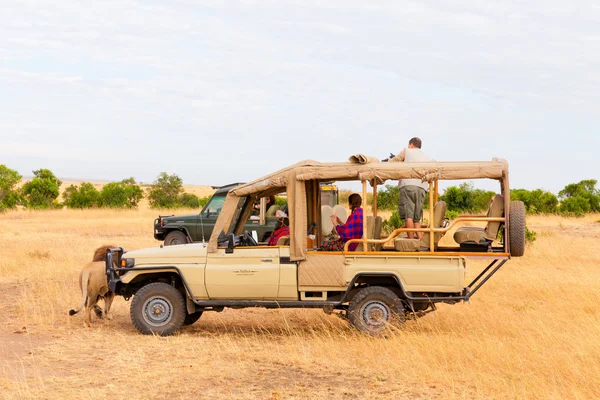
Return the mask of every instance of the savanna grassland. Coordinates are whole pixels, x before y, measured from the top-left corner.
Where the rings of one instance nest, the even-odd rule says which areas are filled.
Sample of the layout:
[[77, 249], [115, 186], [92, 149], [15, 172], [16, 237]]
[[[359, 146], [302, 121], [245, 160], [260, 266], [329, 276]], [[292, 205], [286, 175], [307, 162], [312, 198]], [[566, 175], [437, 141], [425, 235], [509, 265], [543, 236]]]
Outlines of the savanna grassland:
[[[585, 399], [600, 398], [600, 252], [600, 214], [577, 219], [552, 216], [527, 217], [529, 228], [537, 232], [537, 241], [527, 249], [526, 256], [509, 261], [467, 304], [441, 305], [437, 311], [417, 321], [408, 321], [402, 330], [383, 338], [372, 338], [356, 332], [344, 319], [315, 310], [226, 310], [221, 313], [207, 313], [194, 325], [182, 328], [177, 335], [166, 338], [139, 335], [129, 319], [129, 304], [121, 298], [115, 299], [113, 321], [93, 320], [91, 329], [84, 328], [82, 314], [70, 317], [67, 311], [80, 303], [78, 273], [99, 245], [112, 244], [131, 249], [160, 245], [152, 236], [152, 223], [158, 212], [143, 205], [137, 210], [72, 210], [34, 211], [18, 210], [0, 214], [3, 233], [0, 264], [0, 397], [4, 399], [24, 398], [47, 399], [151, 399], [176, 398], [237, 399]], [[471, 262], [468, 272], [472, 278], [484, 267], [483, 262]]]

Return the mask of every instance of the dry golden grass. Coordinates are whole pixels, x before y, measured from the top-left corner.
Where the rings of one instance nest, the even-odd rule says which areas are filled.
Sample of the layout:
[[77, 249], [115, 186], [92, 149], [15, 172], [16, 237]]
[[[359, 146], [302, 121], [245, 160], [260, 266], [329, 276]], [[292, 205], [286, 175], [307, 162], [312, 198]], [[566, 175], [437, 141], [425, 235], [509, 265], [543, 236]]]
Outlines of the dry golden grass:
[[[126, 301], [116, 298], [113, 321], [93, 321], [91, 330], [82, 328], [82, 315], [68, 317], [68, 310], [79, 302], [78, 272], [99, 245], [112, 243], [131, 249], [159, 245], [152, 237], [152, 222], [158, 212], [143, 208], [131, 211], [84, 211], [60, 210], [43, 212], [15, 211], [0, 215], [3, 237], [0, 277], [0, 398], [73, 399], [119, 398], [296, 399], [468, 399], [592, 399], [600, 397], [600, 327], [600, 256], [595, 250], [600, 232], [599, 216], [574, 219], [555, 217], [530, 217], [529, 226], [538, 232], [538, 239], [523, 258], [511, 260], [473, 298], [471, 304], [441, 305], [439, 310], [417, 321], [408, 321], [403, 329], [386, 338], [373, 338], [357, 333], [341, 318], [315, 310], [226, 310], [221, 313], [206, 313], [197, 323], [168, 338], [141, 336], [131, 325]], [[469, 275], [474, 276], [483, 266], [482, 262], [469, 264]]]

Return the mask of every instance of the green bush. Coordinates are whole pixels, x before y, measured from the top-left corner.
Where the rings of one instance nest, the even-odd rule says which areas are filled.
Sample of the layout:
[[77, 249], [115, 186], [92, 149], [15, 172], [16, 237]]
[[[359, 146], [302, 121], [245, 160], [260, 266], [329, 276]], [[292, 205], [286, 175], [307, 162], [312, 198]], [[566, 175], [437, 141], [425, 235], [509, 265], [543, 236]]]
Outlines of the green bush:
[[448, 187], [440, 197], [440, 199], [446, 202], [448, 210], [467, 212], [479, 212], [487, 210], [490, 202], [495, 192], [491, 191], [486, 191], [479, 189], [475, 189], [471, 183], [463, 183], [457, 187], [455, 186]]
[[457, 218], [460, 214], [460, 212], [458, 211], [451, 210], [447, 210], [445, 214], [445, 217], [449, 219], [449, 220], [453, 220]]
[[525, 227], [526, 231], [525, 233], [526, 241], [526, 242], [532, 244], [536, 239], [537, 233], [534, 231], [529, 230], [527, 226]]
[[183, 207], [193, 208], [197, 208], [201, 207], [200, 200], [197, 195], [190, 193], [183, 193], [180, 197], [179, 201], [177, 202]]
[[100, 193], [91, 183], [84, 182], [78, 187], [72, 184], [64, 191], [62, 195], [65, 205], [69, 208], [76, 208], [80, 209], [97, 207]]
[[287, 197], [282, 197], [276, 196], [275, 199], [275, 205], [278, 205], [282, 210], [287, 204]]
[[17, 171], [10, 169], [4, 165], [0, 165], [0, 211], [2, 211], [15, 208], [20, 199], [19, 192], [15, 188], [20, 181], [22, 177]]
[[578, 183], [568, 184], [564, 189], [559, 192], [559, 197], [561, 201], [559, 208], [561, 214], [578, 216], [582, 216], [586, 213], [591, 212], [600, 212], [600, 191], [595, 188], [597, 181], [592, 179], [588, 180], [583, 180]]
[[379, 189], [377, 193], [377, 205], [378, 209], [387, 210], [397, 210], [399, 202], [399, 189], [397, 185], [393, 185], [387, 184], [384, 189]]
[[138, 206], [139, 202], [143, 197], [143, 191], [133, 178], [123, 179], [121, 182], [112, 182], [103, 186], [100, 196], [98, 200], [98, 205], [101, 207], [114, 208], [134, 208]]
[[59, 189], [62, 183], [50, 170], [46, 169], [34, 170], [34, 178], [30, 181], [25, 183], [21, 189], [23, 205], [28, 208], [41, 209], [55, 208], [58, 204], [56, 201], [59, 195]]
[[382, 221], [382, 232], [388, 235], [395, 230], [401, 228], [405, 226], [404, 220], [401, 219], [397, 210], [395, 210], [390, 217], [390, 218]]
[[557, 212], [558, 200], [557, 196], [552, 193], [540, 189], [536, 189], [531, 191], [524, 189], [513, 189], [511, 192], [511, 200], [519, 200], [524, 203], [527, 213], [537, 214], [542, 213], [553, 213]]
[[148, 190], [148, 195], [149, 203], [151, 208], [176, 208], [180, 206], [181, 195], [184, 191], [183, 186], [183, 181], [178, 175], [174, 174], [170, 175], [165, 172], [161, 172], [158, 177], [153, 183]]

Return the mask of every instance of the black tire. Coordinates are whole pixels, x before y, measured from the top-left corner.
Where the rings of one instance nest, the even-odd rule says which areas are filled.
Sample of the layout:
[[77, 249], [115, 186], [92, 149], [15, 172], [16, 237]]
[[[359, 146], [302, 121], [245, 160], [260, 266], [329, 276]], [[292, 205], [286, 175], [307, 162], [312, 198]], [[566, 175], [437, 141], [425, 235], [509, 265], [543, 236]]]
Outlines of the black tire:
[[160, 282], [155, 282], [142, 287], [135, 295], [131, 303], [130, 312], [130, 316], [133, 324], [140, 333], [149, 335], [154, 334], [162, 336], [166, 336], [170, 335], [179, 329], [182, 325], [186, 315], [185, 303], [182, 295], [177, 289], [169, 284]]
[[350, 301], [348, 312], [348, 316], [350, 323], [363, 332], [372, 335], [378, 335], [386, 331], [390, 325], [400, 327], [405, 321], [405, 314], [404, 307], [400, 298], [391, 290], [387, 288], [379, 286], [371, 286], [360, 290]]
[[526, 232], [525, 211], [525, 207], [523, 201], [511, 201], [510, 204], [509, 227], [509, 232], [510, 254], [514, 257], [520, 257], [524, 255], [526, 242]]
[[164, 245], [166, 246], [184, 244], [188, 243], [186, 234], [183, 232], [175, 230], [168, 233], [166, 237], [165, 236]]
[[191, 314], [186, 314], [186, 315], [184, 319], [183, 326], [186, 326], [191, 325], [198, 321], [202, 315], [203, 313], [203, 311], [198, 311]]

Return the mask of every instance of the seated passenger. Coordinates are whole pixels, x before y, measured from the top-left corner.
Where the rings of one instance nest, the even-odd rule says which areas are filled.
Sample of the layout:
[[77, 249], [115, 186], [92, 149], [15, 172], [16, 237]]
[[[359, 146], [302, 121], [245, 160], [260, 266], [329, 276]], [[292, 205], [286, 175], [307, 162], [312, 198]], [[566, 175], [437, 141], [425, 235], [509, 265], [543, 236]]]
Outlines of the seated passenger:
[[[354, 193], [349, 196], [349, 202], [351, 213], [344, 225], [336, 215], [330, 216], [337, 233], [340, 237], [336, 240], [326, 242], [317, 250], [324, 251], [343, 251], [346, 242], [351, 239], [360, 239], [363, 235], [363, 209], [361, 208], [362, 200], [361, 196], [355, 193]], [[359, 243], [351, 243], [348, 249], [350, 251], [355, 251]]]
[[270, 237], [268, 241], [268, 246], [275, 246], [280, 238], [284, 236], [290, 236], [289, 225], [289, 218], [279, 218], [275, 226], [275, 230]]

